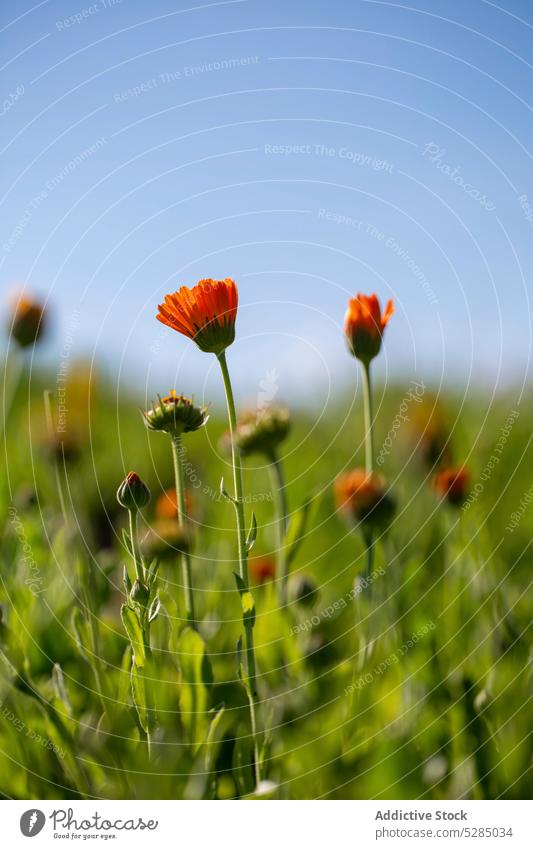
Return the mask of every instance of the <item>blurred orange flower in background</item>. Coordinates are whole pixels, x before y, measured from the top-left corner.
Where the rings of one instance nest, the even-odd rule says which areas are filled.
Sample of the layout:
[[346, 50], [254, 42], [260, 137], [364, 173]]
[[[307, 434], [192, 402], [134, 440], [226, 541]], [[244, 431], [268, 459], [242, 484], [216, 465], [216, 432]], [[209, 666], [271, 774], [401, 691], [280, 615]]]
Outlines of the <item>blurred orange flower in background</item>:
[[184, 286], [172, 294], [166, 294], [164, 303], [159, 305], [157, 319], [195, 342], [202, 351], [219, 355], [234, 342], [235, 334], [235, 327], [238, 305], [238, 291], [235, 282], [229, 278], [222, 280], [204, 279], [191, 289]]
[[434, 483], [435, 490], [441, 497], [446, 498], [449, 503], [455, 506], [462, 504], [466, 497], [468, 488], [470, 484], [470, 472], [465, 468], [450, 467], [442, 470], [436, 475]]
[[357, 468], [349, 472], [339, 475], [335, 482], [334, 492], [337, 507], [350, 522], [365, 521], [378, 523], [387, 522], [392, 516], [394, 512], [394, 502], [388, 494], [385, 479], [380, 475], [374, 472], [368, 472], [362, 468]]
[[11, 298], [12, 312], [10, 318], [9, 329], [11, 335], [22, 348], [29, 347], [41, 339], [46, 327], [46, 314], [44, 304], [30, 296], [26, 296], [20, 293], [14, 293]]
[[[163, 519], [175, 519], [178, 515], [177, 493], [175, 488], [172, 487], [165, 490], [157, 499], [155, 507], [155, 513], [158, 518]], [[193, 499], [189, 490], [185, 491], [185, 505], [187, 514], [190, 515], [193, 505]]]
[[393, 301], [389, 300], [383, 313], [377, 295], [373, 294], [369, 296], [359, 294], [354, 298], [350, 299], [348, 308], [345, 317], [345, 332], [349, 348], [353, 355], [367, 364], [379, 353], [381, 348], [383, 332], [394, 311]]
[[252, 580], [255, 584], [262, 584], [275, 579], [276, 574], [276, 564], [273, 558], [266, 556], [257, 556], [251, 558], [249, 563], [250, 573]]

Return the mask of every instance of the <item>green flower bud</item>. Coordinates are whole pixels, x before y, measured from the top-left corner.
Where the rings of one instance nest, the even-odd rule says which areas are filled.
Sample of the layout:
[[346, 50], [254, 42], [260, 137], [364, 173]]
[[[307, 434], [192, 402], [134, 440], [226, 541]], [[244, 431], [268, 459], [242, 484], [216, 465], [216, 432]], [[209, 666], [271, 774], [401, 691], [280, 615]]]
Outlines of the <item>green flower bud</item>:
[[[289, 434], [291, 425], [289, 412], [286, 408], [274, 406], [259, 412], [251, 411], [243, 415], [237, 425], [236, 442], [243, 457], [255, 454], [262, 454], [270, 459], [276, 453], [277, 449]], [[222, 448], [228, 451], [231, 449], [231, 439], [229, 433], [223, 436], [221, 443]]]
[[117, 493], [117, 500], [122, 507], [129, 510], [136, 510], [141, 509], [149, 503], [150, 499], [150, 491], [137, 474], [131, 471], [126, 477], [119, 487]]
[[137, 579], [136, 579], [133, 585], [130, 595], [131, 600], [138, 604], [142, 607], [145, 607], [148, 603], [150, 595], [150, 591], [148, 587], [143, 583]]
[[192, 400], [181, 395], [177, 395], [172, 389], [167, 397], [159, 398], [159, 404], [154, 404], [151, 409], [143, 413], [145, 424], [149, 430], [165, 432], [175, 436], [198, 430], [206, 424], [208, 420], [207, 407], [197, 407]]

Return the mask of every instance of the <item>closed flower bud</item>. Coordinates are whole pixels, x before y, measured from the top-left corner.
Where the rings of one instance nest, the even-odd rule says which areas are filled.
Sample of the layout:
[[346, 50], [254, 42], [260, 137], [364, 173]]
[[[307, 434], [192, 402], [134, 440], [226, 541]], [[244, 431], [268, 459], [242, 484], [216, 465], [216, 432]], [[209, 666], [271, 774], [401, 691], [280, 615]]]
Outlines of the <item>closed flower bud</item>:
[[167, 432], [175, 437], [184, 433], [196, 431], [205, 425], [208, 419], [207, 408], [196, 406], [191, 399], [182, 396], [171, 390], [168, 396], [159, 399], [159, 403], [153, 405], [152, 409], [142, 413], [148, 430]]
[[[236, 434], [236, 443], [243, 457], [255, 454], [261, 454], [270, 459], [277, 453], [277, 449], [288, 436], [290, 432], [291, 425], [289, 412], [286, 408], [278, 406], [272, 406], [260, 412], [252, 411], [244, 414], [238, 422]], [[222, 437], [221, 444], [223, 449], [229, 451], [231, 447], [231, 440], [229, 432]]]
[[141, 509], [149, 503], [150, 499], [150, 491], [138, 475], [134, 472], [130, 472], [126, 477], [119, 487], [117, 493], [117, 500], [122, 507], [129, 510], [136, 510]]
[[345, 334], [350, 352], [367, 365], [379, 352], [381, 348], [384, 330], [394, 310], [393, 301], [388, 301], [385, 310], [382, 315], [379, 301], [375, 293], [370, 296], [359, 294], [354, 298], [350, 299], [348, 309], [345, 316]]
[[307, 575], [301, 575], [293, 578], [290, 584], [290, 597], [293, 602], [298, 604], [305, 608], [312, 607], [317, 603], [319, 596], [319, 590], [314, 580]]
[[434, 482], [434, 487], [438, 495], [446, 499], [452, 506], [459, 506], [465, 501], [470, 483], [470, 475], [467, 469], [463, 468], [450, 468], [442, 469], [437, 475]]
[[136, 579], [133, 585], [130, 595], [131, 600], [138, 604], [142, 607], [145, 607], [148, 603], [150, 595], [150, 591], [148, 587], [143, 583], [137, 579]]
[[339, 475], [335, 483], [335, 497], [338, 508], [351, 525], [361, 523], [370, 528], [383, 529], [390, 523], [395, 511], [395, 504], [387, 489], [385, 479], [377, 473], [368, 473], [363, 469], [354, 469], [353, 471]]
[[11, 335], [22, 348], [28, 347], [36, 343], [42, 336], [45, 330], [46, 321], [46, 317], [44, 305], [39, 302], [27, 297], [19, 296], [13, 299], [13, 313], [11, 318], [10, 327]]

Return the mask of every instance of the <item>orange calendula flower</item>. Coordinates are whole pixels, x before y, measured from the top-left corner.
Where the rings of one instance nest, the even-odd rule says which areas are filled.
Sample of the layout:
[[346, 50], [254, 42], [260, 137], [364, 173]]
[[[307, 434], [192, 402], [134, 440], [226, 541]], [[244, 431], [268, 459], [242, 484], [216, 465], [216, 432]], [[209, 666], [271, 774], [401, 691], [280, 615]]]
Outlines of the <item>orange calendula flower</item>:
[[369, 473], [364, 469], [358, 468], [340, 475], [335, 482], [335, 498], [337, 506], [350, 523], [361, 522], [371, 525], [380, 525], [387, 524], [394, 514], [395, 504], [388, 492], [385, 480], [382, 476], [376, 473]]
[[229, 278], [222, 280], [204, 279], [191, 289], [184, 286], [174, 293], [166, 295], [164, 303], [159, 305], [157, 319], [163, 323], [194, 341], [202, 351], [220, 355], [233, 343], [235, 336], [235, 327], [238, 305], [238, 291], [235, 282]]
[[354, 298], [350, 299], [348, 309], [345, 316], [345, 332], [349, 348], [352, 354], [365, 363], [369, 363], [380, 351], [383, 333], [388, 322], [394, 311], [393, 301], [389, 300], [383, 313], [381, 311], [380, 303], [375, 293], [369, 296], [359, 294]]
[[441, 470], [437, 475], [434, 482], [435, 491], [442, 497], [446, 498], [449, 503], [455, 506], [461, 505], [465, 500], [470, 482], [470, 472], [465, 468], [455, 468], [452, 467]]
[[22, 348], [28, 347], [39, 341], [45, 331], [46, 319], [45, 309], [43, 304], [29, 297], [22, 295], [12, 296], [13, 311], [10, 330], [12, 336]]
[[[160, 519], [175, 519], [178, 515], [178, 506], [176, 489], [173, 487], [165, 490], [157, 499], [155, 507], [155, 514]], [[190, 491], [186, 489], [185, 496], [185, 510], [188, 516], [192, 513], [193, 507], [193, 501]]]

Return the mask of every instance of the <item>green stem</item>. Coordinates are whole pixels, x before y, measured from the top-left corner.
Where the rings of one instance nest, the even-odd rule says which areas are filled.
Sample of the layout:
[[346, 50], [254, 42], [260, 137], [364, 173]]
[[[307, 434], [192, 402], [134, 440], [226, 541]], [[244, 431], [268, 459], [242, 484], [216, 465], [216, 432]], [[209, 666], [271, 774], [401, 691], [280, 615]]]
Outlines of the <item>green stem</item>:
[[288, 524], [288, 507], [283, 466], [281, 459], [274, 451], [271, 460], [270, 468], [276, 505], [278, 537], [278, 558], [279, 601], [281, 607], [285, 607], [288, 599], [288, 580], [289, 576], [287, 559], [285, 555], [285, 542]]
[[373, 457], [374, 453], [373, 444], [373, 417], [370, 366], [370, 362], [363, 362], [363, 392], [364, 408], [365, 430], [365, 465], [367, 473], [373, 472]]
[[[370, 372], [370, 362], [366, 361], [362, 362], [363, 368], [363, 391], [364, 411], [365, 433], [365, 466], [367, 474], [372, 474], [373, 470], [373, 459], [374, 455], [373, 436], [373, 419], [372, 390]], [[364, 535], [365, 540], [367, 547], [367, 562], [365, 574], [366, 579], [370, 581], [373, 566], [374, 552], [374, 543], [372, 530], [368, 530]], [[371, 588], [370, 582], [367, 591]]]
[[[181, 527], [185, 530], [187, 522], [186, 513], [185, 490], [182, 457], [182, 442], [180, 434], [172, 438], [173, 461], [174, 465], [175, 482], [177, 497], [178, 518]], [[181, 554], [182, 571], [184, 590], [187, 621], [194, 630], [198, 630], [196, 620], [192, 576], [192, 570], [190, 553], [184, 550]]]
[[129, 517], [130, 537], [132, 549], [132, 556], [134, 563], [136, 576], [139, 581], [144, 584], [145, 582], [144, 570], [141, 558], [138, 550], [137, 527], [137, 510], [132, 508], [129, 512]]
[[19, 356], [14, 355], [13, 373], [10, 376], [10, 381], [8, 385], [8, 375], [7, 377], [8, 364], [8, 360], [6, 359], [4, 370], [2, 391], [3, 399], [2, 415], [0, 417], [0, 439], [7, 432], [10, 416], [14, 407], [14, 402], [21, 384], [25, 369], [25, 357], [20, 353]]
[[[237, 521], [237, 526], [240, 576], [243, 583], [245, 592], [249, 592], [248, 561], [248, 554], [246, 542], [246, 533], [244, 503], [244, 491], [242, 467], [240, 452], [236, 440], [237, 421], [235, 403], [225, 352], [218, 356], [223, 379], [226, 397], [231, 440], [233, 474], [235, 496], [234, 503]], [[261, 781], [257, 733], [256, 710], [257, 704], [256, 665], [252, 622], [244, 621], [247, 673], [250, 695], [249, 699], [251, 728], [254, 752], [256, 783]]]

